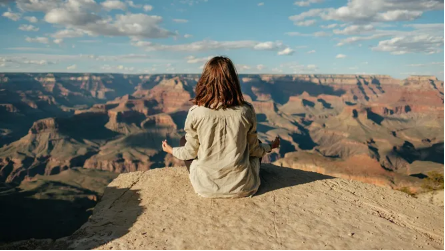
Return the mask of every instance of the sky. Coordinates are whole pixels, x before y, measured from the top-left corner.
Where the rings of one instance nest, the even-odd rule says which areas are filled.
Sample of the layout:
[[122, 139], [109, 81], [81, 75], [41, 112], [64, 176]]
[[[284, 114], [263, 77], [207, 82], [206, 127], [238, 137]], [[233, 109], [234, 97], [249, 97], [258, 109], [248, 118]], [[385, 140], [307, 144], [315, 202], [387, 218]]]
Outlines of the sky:
[[434, 75], [444, 80], [444, 0], [239, 0], [20, 0], [0, 0], [0, 72], [102, 72], [143, 74], [174, 73], [201, 73], [204, 64], [211, 56], [224, 55], [230, 57], [235, 64], [239, 73], [268, 74], [383, 74], [402, 79], [410, 75]]

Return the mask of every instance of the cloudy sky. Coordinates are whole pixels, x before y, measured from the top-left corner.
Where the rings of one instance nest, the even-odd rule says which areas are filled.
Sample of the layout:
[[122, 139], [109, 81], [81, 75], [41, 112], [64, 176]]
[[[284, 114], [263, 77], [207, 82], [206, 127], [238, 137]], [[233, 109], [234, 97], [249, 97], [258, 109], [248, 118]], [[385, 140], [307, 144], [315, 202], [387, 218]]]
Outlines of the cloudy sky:
[[240, 73], [290, 73], [363, 74], [388, 74], [399, 79], [413, 74], [434, 75], [443, 80], [444, 71], [444, 4], [442, 0], [258, 0], [74, 0], [0, 0], [0, 72], [111, 72], [134, 73], [200, 73], [204, 62], [210, 57], [216, 55], [227, 55], [235, 62]]

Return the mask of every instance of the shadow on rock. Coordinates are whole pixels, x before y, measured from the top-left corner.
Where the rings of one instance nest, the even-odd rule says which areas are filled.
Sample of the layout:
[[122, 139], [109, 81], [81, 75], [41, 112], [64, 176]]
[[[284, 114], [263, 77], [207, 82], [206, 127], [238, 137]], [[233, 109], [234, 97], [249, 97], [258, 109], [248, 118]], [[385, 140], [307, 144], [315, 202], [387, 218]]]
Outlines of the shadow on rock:
[[[85, 223], [91, 214], [91, 210], [96, 204], [97, 193], [89, 190], [63, 184], [59, 182], [48, 182], [31, 191], [22, 191], [18, 188], [12, 187], [0, 191], [0, 242], [8, 242], [34, 238], [39, 239], [50, 238], [54, 239], [70, 235]], [[46, 191], [52, 189], [62, 189], [65, 193], [62, 195]], [[40, 199], [39, 197], [45, 197]]]
[[140, 204], [140, 198], [139, 191], [126, 188], [122, 189], [114, 187], [107, 187], [104, 194], [99, 204], [95, 208], [93, 214], [87, 223], [83, 225], [80, 229], [70, 236], [56, 241], [52, 248], [61, 249], [94, 249], [111, 241], [119, 238], [127, 234], [135, 223], [137, 219], [143, 212], [143, 208]]
[[261, 185], [258, 191], [255, 196], [261, 195], [270, 192], [284, 188], [289, 187], [300, 185], [313, 182], [318, 180], [331, 179], [336, 178], [334, 177], [325, 175], [313, 172], [306, 171], [284, 167], [280, 167], [275, 165], [269, 164], [262, 164], [260, 170]]

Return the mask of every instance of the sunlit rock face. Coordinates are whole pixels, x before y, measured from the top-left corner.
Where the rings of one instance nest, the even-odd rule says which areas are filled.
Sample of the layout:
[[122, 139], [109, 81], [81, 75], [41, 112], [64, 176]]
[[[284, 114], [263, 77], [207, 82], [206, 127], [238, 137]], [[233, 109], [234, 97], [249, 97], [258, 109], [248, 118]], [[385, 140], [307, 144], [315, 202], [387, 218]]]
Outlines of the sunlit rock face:
[[[416, 188], [420, 187], [420, 176], [432, 171], [443, 172], [443, 82], [432, 76], [412, 76], [401, 81], [386, 75], [334, 75], [312, 74], [288, 75], [250, 75], [240, 75], [241, 87], [246, 101], [253, 105], [257, 114], [259, 140], [266, 142], [279, 135], [282, 140], [281, 147], [263, 158], [263, 162], [275, 162], [299, 168], [309, 168], [299, 164], [311, 160], [318, 160], [310, 169], [382, 185], [389, 184], [395, 188], [404, 186]], [[88, 74], [0, 74], [0, 173], [1, 181], [15, 182], [39, 174], [51, 174], [75, 166], [122, 172], [127, 172], [183, 164], [161, 151], [160, 142], [166, 138], [175, 147], [184, 133], [183, 127], [199, 76], [167, 74], [160, 75]]]

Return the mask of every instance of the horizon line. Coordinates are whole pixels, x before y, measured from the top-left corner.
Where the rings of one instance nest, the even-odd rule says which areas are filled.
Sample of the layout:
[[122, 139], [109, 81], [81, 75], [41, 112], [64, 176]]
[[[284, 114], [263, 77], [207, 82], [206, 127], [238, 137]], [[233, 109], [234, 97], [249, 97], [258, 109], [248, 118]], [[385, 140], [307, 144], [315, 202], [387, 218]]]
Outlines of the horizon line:
[[[111, 72], [72, 72], [56, 71], [52, 72], [46, 71], [38, 72], [24, 71], [20, 72], [18, 71], [16, 72], [0, 72], [0, 74], [51, 74], [55, 73], [60, 74], [111, 74], [134, 75], [202, 75], [202, 73], [133, 73]], [[329, 73], [238, 73], [238, 75], [290, 75], [288, 76], [297, 75], [336, 75], [371, 76], [387, 76], [395, 79], [404, 80], [402, 79], [396, 78], [391, 75], [387, 74], [357, 74], [337, 73], [333, 74]], [[408, 75], [408, 77], [416, 76], [421, 77], [433, 77], [441, 81], [445, 81], [440, 79], [434, 75]]]

